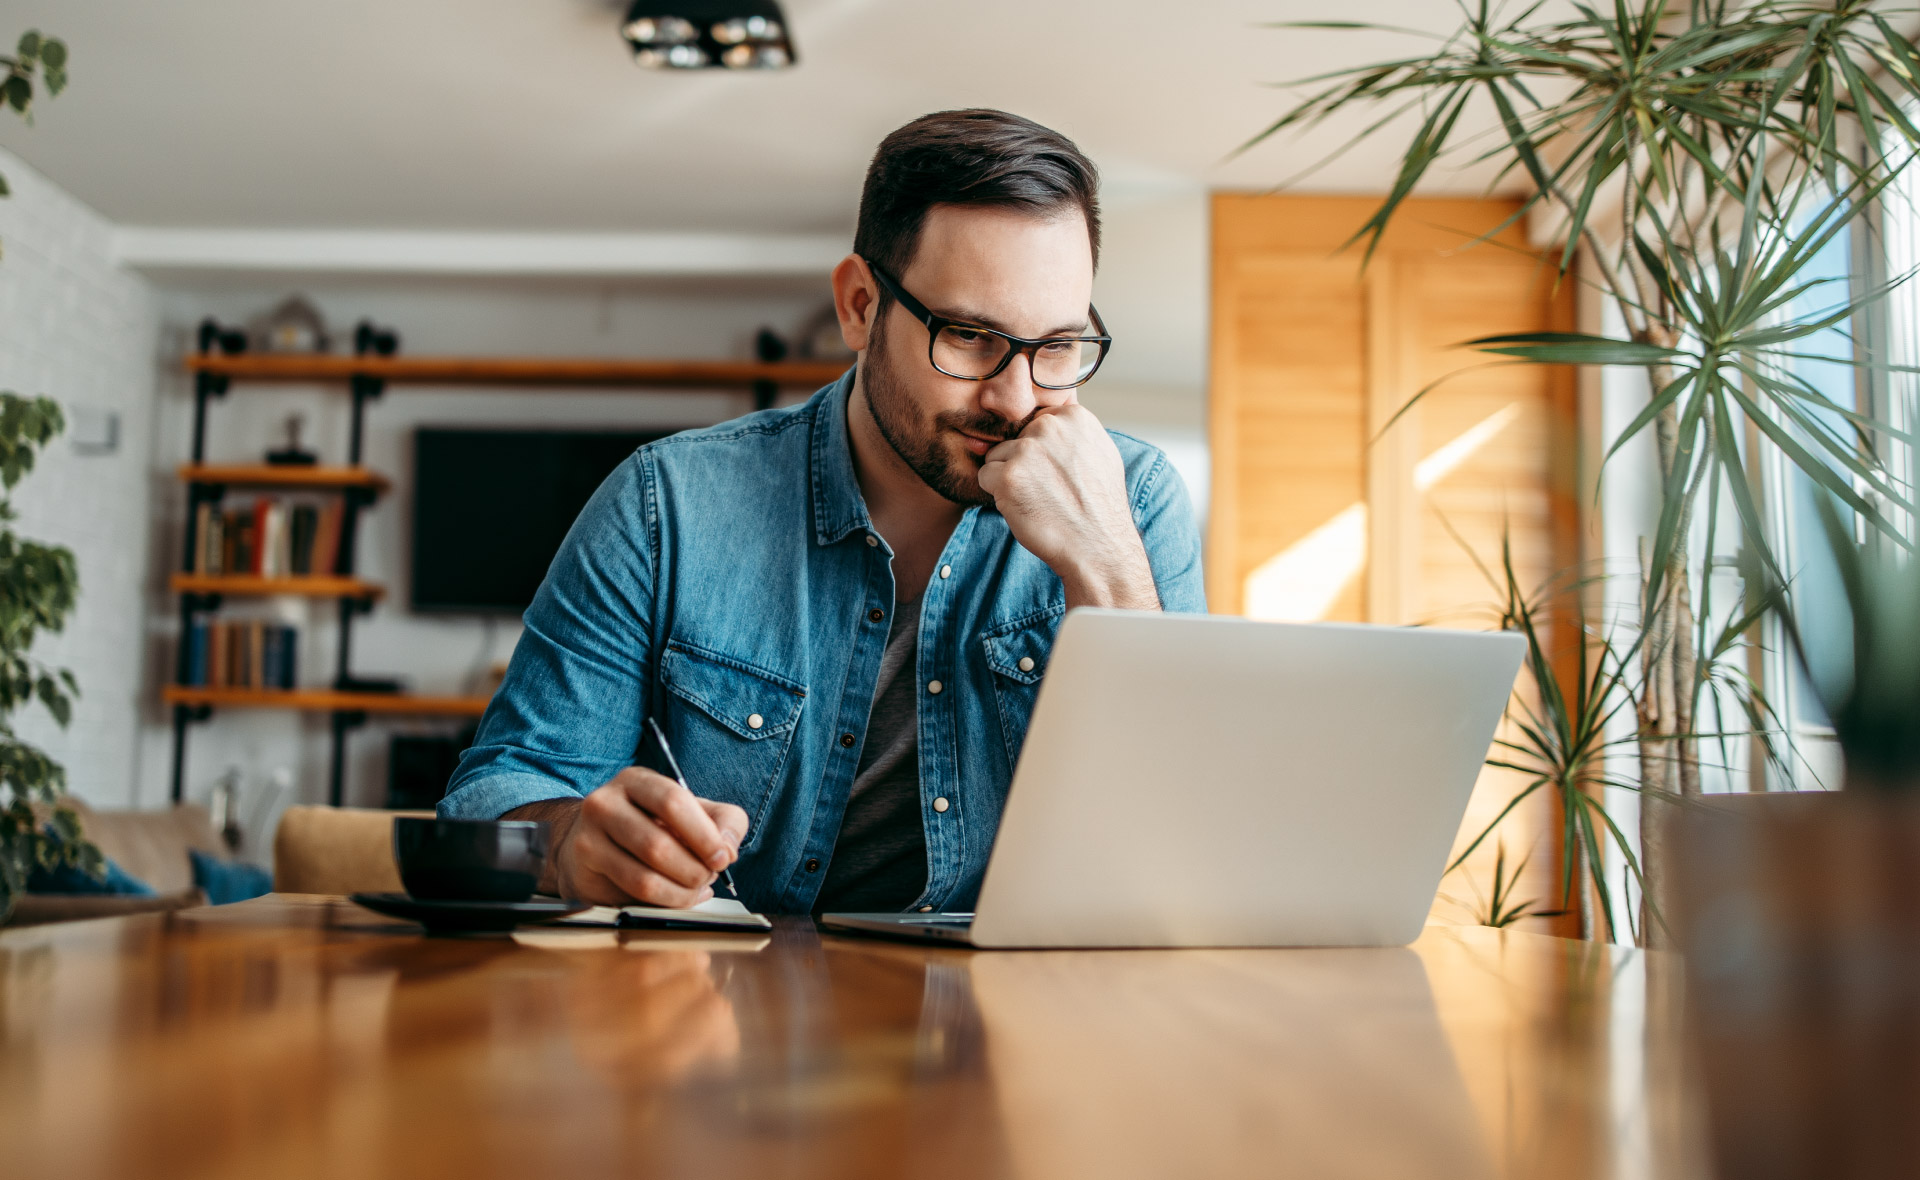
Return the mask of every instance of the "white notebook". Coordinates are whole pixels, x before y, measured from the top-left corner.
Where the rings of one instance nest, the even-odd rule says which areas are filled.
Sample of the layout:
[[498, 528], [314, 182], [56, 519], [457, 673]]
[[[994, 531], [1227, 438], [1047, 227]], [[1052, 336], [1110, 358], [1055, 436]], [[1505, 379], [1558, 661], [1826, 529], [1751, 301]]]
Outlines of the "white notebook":
[[773, 925], [764, 915], [750, 912], [738, 900], [713, 898], [690, 909], [672, 909], [637, 905], [622, 907], [598, 906], [555, 920], [554, 925], [599, 926], [607, 927], [730, 930], [769, 930]]

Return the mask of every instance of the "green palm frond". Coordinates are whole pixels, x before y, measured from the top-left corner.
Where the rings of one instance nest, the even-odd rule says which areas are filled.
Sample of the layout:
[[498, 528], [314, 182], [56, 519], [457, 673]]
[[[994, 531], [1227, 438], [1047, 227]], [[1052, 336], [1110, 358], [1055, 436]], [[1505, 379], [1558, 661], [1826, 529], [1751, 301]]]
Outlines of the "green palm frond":
[[1503, 533], [1500, 571], [1490, 572], [1443, 516], [1441, 522], [1468, 553], [1501, 598], [1498, 612], [1501, 629], [1518, 632], [1528, 641], [1523, 667], [1538, 704], [1517, 692], [1510, 702], [1507, 721], [1513, 736], [1496, 739], [1487, 765], [1525, 775], [1525, 783], [1447, 865], [1450, 873], [1472, 856], [1524, 802], [1544, 792], [1554, 798], [1561, 816], [1562, 856], [1559, 905], [1563, 911], [1574, 905], [1580, 865], [1587, 865], [1607, 937], [1614, 935], [1616, 904], [1603, 873], [1604, 845], [1616, 846], [1637, 880], [1641, 869], [1632, 845], [1606, 815], [1599, 797], [1607, 787], [1639, 788], [1607, 774], [1607, 757], [1632, 739], [1610, 737], [1620, 716], [1632, 708], [1631, 659], [1638, 640], [1623, 649], [1574, 619], [1571, 657], [1574, 665], [1564, 690], [1555, 666], [1548, 617], [1561, 603], [1574, 603], [1592, 578], [1562, 575], [1531, 591], [1524, 587], [1514, 566], [1510, 538]]
[[[1571, 19], [1539, 21], [1537, 4], [1506, 17], [1498, 4], [1463, 5], [1463, 23], [1428, 52], [1330, 73], [1246, 146], [1356, 109], [1416, 102], [1422, 114], [1388, 194], [1354, 236], [1371, 253], [1404, 201], [1454, 150], [1470, 109], [1493, 116], [1492, 146], [1474, 157], [1501, 156], [1532, 183], [1513, 220], [1545, 205], [1564, 221], [1563, 274], [1583, 243], [1615, 264], [1600, 268], [1631, 332], [1625, 339], [1575, 333], [1533, 333], [1482, 338], [1469, 346], [1534, 363], [1637, 366], [1663, 372], [1651, 403], [1610, 445], [1609, 456], [1671, 412], [1680, 425], [1645, 587], [1650, 607], [1666, 593], [1696, 511], [1717, 511], [1697, 494], [1711, 476], [1726, 488], [1747, 543], [1778, 581], [1786, 576], [1767, 538], [1739, 437], [1749, 421], [1801, 471], [1889, 536], [1899, 536], [1887, 510], [1913, 511], [1911, 490], [1884, 469], [1866, 435], [1878, 426], [1856, 414], [1854, 434], [1836, 434], [1821, 419], [1833, 406], [1788, 371], [1800, 340], [1850, 320], [1886, 296], [1899, 280], [1853, 295], [1841, 291], [1823, 313], [1783, 322], [1783, 309], [1808, 296], [1813, 285], [1799, 280], [1812, 256], [1861, 219], [1920, 145], [1920, 130], [1907, 110], [1920, 102], [1920, 50], [1865, 0], [1760, 0], [1746, 4], [1619, 0], [1607, 8], [1577, 3]], [[1603, 208], [1620, 223], [1611, 247], [1597, 233]], [[1356, 22], [1319, 22], [1291, 27], [1365, 28]], [[1377, 122], [1353, 143], [1385, 130]]]

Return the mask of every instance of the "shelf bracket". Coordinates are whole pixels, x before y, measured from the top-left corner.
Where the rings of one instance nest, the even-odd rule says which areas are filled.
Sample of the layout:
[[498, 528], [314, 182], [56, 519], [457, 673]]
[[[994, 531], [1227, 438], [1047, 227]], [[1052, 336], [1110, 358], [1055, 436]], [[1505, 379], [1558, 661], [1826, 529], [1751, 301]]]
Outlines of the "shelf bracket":
[[332, 573], [339, 575], [351, 575], [356, 571], [357, 548], [357, 525], [360, 512], [374, 503], [378, 494], [370, 488], [349, 488], [343, 492], [343, 513], [338, 552]]
[[331, 713], [332, 744], [329, 777], [329, 804], [336, 808], [342, 806], [344, 790], [344, 768], [347, 734], [353, 729], [364, 725], [367, 720], [367, 713], [357, 710], [341, 710]]
[[[381, 397], [385, 386], [383, 379], [356, 373], [350, 379], [352, 414], [349, 444], [349, 465], [358, 466], [362, 463], [365, 402]], [[398, 333], [376, 327], [371, 321], [363, 320], [356, 326], [353, 339], [355, 355], [363, 356], [391, 357], [397, 352], [399, 344]]]
[[204, 722], [211, 717], [212, 709], [206, 705], [176, 704], [173, 708], [173, 749], [170, 790], [171, 801], [175, 804], [182, 803], [184, 796], [184, 777], [187, 727], [193, 722]]
[[230, 382], [227, 376], [200, 372], [195, 375], [195, 407], [192, 440], [192, 460], [196, 465], [205, 461], [205, 434], [208, 402], [211, 398], [222, 397], [227, 393]]
[[384, 393], [385, 381], [379, 378], [357, 374], [350, 378], [352, 410], [349, 444], [349, 465], [358, 466], [362, 463], [363, 447], [365, 406], [368, 401], [377, 399]]

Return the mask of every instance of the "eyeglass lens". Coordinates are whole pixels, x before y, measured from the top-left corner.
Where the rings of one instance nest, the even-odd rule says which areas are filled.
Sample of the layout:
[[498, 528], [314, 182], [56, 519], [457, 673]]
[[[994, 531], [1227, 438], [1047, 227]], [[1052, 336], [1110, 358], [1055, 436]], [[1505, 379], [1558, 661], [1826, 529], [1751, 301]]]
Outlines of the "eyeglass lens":
[[[998, 368], [1012, 345], [1001, 336], [960, 325], [944, 325], [934, 337], [932, 359], [937, 367], [950, 375], [974, 379], [984, 378]], [[1101, 354], [1100, 344], [1091, 341], [1059, 340], [1046, 343], [1033, 351], [1031, 358], [1034, 383], [1042, 386], [1067, 387], [1083, 381], [1098, 364]]]

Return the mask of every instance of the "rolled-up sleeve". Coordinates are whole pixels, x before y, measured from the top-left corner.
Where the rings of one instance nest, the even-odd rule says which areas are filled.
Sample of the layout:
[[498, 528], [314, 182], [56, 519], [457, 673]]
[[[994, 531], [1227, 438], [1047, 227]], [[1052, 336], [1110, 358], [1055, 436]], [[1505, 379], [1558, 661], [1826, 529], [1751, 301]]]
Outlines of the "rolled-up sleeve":
[[438, 810], [446, 818], [492, 819], [533, 801], [586, 796], [632, 762], [639, 742], [652, 656], [650, 640], [656, 578], [648, 457], [643, 450], [625, 461], [597, 490], [570, 529], [529, 609], [505, 677], [483, 716], [473, 745], [463, 753]]
[[1201, 544], [1185, 482], [1165, 455], [1158, 452], [1133, 494], [1132, 507], [1135, 524], [1142, 538], [1163, 610], [1175, 613], [1207, 613]]

